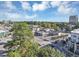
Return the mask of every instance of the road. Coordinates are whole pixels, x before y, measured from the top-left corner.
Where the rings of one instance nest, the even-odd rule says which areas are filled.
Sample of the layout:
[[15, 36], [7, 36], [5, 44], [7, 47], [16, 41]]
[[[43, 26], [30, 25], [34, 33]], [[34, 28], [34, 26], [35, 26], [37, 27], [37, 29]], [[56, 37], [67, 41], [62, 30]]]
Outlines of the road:
[[8, 41], [12, 40], [12, 39], [8, 37], [9, 38], [0, 38], [0, 57], [6, 57], [6, 53], [7, 55], [6, 51], [7, 51], [4, 47], [4, 46], [7, 42]]
[[[42, 47], [46, 45], [51, 44], [51, 42], [49, 40], [52, 38], [50, 37], [45, 37], [39, 36], [35, 36], [35, 39], [40, 45]], [[45, 39], [46, 39], [46, 40], [45, 41]]]
[[[62, 52], [62, 54], [63, 52], [66, 57], [69, 56], [73, 56], [72, 53], [67, 50], [67, 48], [64, 48], [63, 44], [64, 45], [62, 42], [63, 38], [58, 39], [56, 40], [60, 40], [55, 44], [55, 42], [54, 44], [55, 40], [51, 40], [51, 37], [46, 37], [36, 36], [35, 38], [37, 42], [42, 46], [40, 47], [43, 47], [47, 45], [52, 44], [52, 46], [54, 46], [54, 48], [55, 48]], [[48, 40], [43, 40], [46, 39]], [[66, 38], [65, 37], [65, 39], [66, 39]], [[52, 42], [53, 42], [54, 43], [52, 43]]]
[[37, 42], [42, 46], [44, 46], [52, 43], [53, 42], [57, 41], [58, 40], [63, 40], [67, 38], [65, 37], [66, 38], [61, 38], [53, 40], [50, 38], [53, 36], [42, 37], [44, 36], [36, 36], [34, 37]]

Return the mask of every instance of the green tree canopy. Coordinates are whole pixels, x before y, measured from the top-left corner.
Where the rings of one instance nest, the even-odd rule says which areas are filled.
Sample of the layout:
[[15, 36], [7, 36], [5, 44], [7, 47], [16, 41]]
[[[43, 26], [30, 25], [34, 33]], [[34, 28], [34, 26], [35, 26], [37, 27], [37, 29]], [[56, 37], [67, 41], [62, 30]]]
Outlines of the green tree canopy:
[[57, 51], [53, 48], [51, 47], [39, 48], [38, 42], [37, 44], [36, 41], [34, 39], [32, 32], [29, 28], [27, 23], [17, 23], [15, 24], [14, 25], [12, 29], [13, 35], [13, 40], [8, 42], [8, 43], [4, 46], [9, 48], [8, 49], [7, 56], [14, 57], [53, 57], [62, 56], [63, 54], [58, 51]]

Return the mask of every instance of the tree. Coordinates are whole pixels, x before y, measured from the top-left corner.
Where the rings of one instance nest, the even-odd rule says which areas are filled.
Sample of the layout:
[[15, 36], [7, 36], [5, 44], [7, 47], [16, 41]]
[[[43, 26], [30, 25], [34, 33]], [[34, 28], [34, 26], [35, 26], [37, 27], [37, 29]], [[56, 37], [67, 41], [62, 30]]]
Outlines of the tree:
[[45, 46], [47, 47], [41, 48], [39, 49], [38, 56], [41, 57], [63, 57], [65, 55], [59, 51], [55, 49], [50, 46]]
[[39, 47], [37, 43], [35, 41], [29, 40], [28, 41], [24, 41], [19, 48], [21, 55], [21, 56], [25, 56], [24, 57], [26, 56], [29, 57], [33, 57], [37, 56], [38, 48]]
[[28, 25], [24, 22], [22, 23], [17, 23], [13, 26], [12, 30], [13, 34], [13, 40], [8, 42], [5, 46], [5, 49], [7, 46], [8, 49], [7, 56], [14, 57], [37, 57], [35, 56], [39, 57], [43, 56], [42, 57], [46, 56], [47, 58], [47, 56], [51, 57], [56, 56], [61, 56], [62, 54], [57, 51], [54, 51], [56, 50], [51, 47], [39, 48], [38, 42], [37, 44], [36, 41], [34, 39], [32, 32], [29, 28]]
[[[8, 52], [8, 56], [17, 57], [15, 56], [19, 57], [17, 56], [26, 57], [63, 57], [65, 55], [59, 51], [55, 49], [50, 46], [42, 47], [44, 48], [39, 48], [38, 44], [37, 44], [32, 41], [25, 41], [27, 42], [24, 41], [18, 49], [12, 51], [12, 50]], [[11, 54], [11, 55], [10, 56], [10, 54]]]
[[10, 57], [20, 57], [21, 56], [19, 51], [18, 50], [14, 50], [13, 52], [13, 50], [9, 50], [7, 55]]
[[[7, 47], [8, 48], [8, 54], [7, 55], [10, 56], [10, 54], [11, 54], [11, 56], [15, 56], [21, 54], [20, 56], [28, 56], [26, 53], [22, 53], [25, 52], [30, 49], [31, 45], [33, 49], [33, 46], [32, 46], [33, 44], [31, 44], [31, 42], [33, 38], [33, 35], [27, 24], [23, 22], [23, 23], [16, 23], [16, 24], [15, 23], [11, 31], [13, 32], [13, 40], [8, 42], [4, 47], [6, 48]], [[36, 45], [34, 44], [36, 48]], [[18, 50], [19, 52], [16, 52]], [[28, 51], [28, 54], [29, 54], [29, 51]], [[20, 52], [22, 52], [20, 53]], [[33, 42], [34, 43], [34, 42]], [[29, 49], [28, 48], [29, 48]], [[12, 53], [12, 54], [11, 53]], [[16, 54], [17, 53], [17, 54]], [[15, 54], [15, 55], [14, 54]]]

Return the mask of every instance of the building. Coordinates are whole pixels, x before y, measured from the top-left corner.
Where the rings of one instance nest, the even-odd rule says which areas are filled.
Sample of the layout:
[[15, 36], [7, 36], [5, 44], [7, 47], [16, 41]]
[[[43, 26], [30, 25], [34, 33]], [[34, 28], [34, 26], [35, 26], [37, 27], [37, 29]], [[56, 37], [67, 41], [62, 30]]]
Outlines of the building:
[[71, 38], [73, 42], [78, 43], [79, 41], [79, 29], [74, 29], [76, 30], [71, 31]]
[[70, 16], [69, 19], [69, 24], [76, 24], [78, 21], [78, 16], [76, 15], [72, 16]]
[[5, 37], [7, 35], [8, 35], [9, 32], [6, 30], [0, 30], [0, 38]]
[[71, 31], [70, 35], [70, 39], [67, 44], [69, 44], [67, 46], [73, 50], [75, 54], [76, 53], [79, 53], [79, 29], [74, 29], [76, 30]]

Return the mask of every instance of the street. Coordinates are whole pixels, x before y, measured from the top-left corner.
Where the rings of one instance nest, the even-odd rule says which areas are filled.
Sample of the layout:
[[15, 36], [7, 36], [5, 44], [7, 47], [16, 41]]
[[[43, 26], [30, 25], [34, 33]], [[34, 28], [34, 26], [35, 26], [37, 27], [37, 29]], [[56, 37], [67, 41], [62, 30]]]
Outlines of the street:
[[[72, 56], [72, 53], [71, 53], [67, 50], [68, 49], [63, 46], [64, 44], [62, 42], [62, 40], [67, 39], [66, 38], [66, 37], [63, 39], [64, 38], [60, 38], [56, 40], [51, 40], [51, 37], [50, 36], [48, 37], [37, 36], [35, 37], [36, 41], [40, 44], [40, 47], [43, 47], [50, 44], [56, 49], [57, 49], [63, 53], [64, 53], [65, 57], [66, 56]], [[57, 43], [54, 42], [58, 41], [57, 42]], [[45, 41], [45, 39], [46, 39], [46, 40]], [[69, 55], [67, 55], [67, 54], [68, 54]]]
[[39, 46], [44, 46], [52, 43], [53, 42], [57, 41], [58, 40], [62, 40], [66, 39], [66, 37], [64, 38], [54, 39], [54, 40], [50, 38], [53, 36], [42, 37], [44, 36], [34, 36], [35, 40], [41, 45]]

